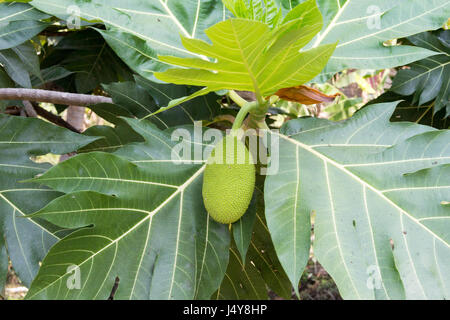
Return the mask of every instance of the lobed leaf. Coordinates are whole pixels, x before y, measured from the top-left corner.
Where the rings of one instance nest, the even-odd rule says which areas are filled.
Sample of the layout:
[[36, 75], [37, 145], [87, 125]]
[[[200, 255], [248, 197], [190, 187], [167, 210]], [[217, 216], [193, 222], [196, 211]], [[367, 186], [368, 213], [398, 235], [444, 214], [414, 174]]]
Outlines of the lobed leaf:
[[307, 44], [322, 27], [322, 19], [314, 0], [309, 0], [295, 8], [298, 15], [286, 17], [280, 27], [270, 31], [269, 26], [261, 22], [242, 19], [231, 19], [217, 24], [205, 31], [212, 44], [197, 39], [181, 38], [186, 49], [199, 55], [210, 57], [213, 61], [200, 58], [161, 57], [161, 61], [183, 67], [155, 73], [155, 77], [161, 80], [177, 84], [188, 84], [206, 87], [202, 91], [195, 94], [189, 98], [213, 91], [225, 89], [231, 89], [253, 91], [259, 95], [268, 96], [274, 94], [278, 89], [300, 85], [313, 79], [323, 68], [334, 50], [335, 44], [326, 45], [306, 51], [298, 52], [301, 48]]
[[432, 0], [428, 1], [414, 0], [402, 0], [398, 1], [382, 0], [375, 2], [371, 0], [340, 0], [336, 1], [318, 0], [319, 7], [324, 18], [324, 26], [318, 36], [311, 42], [310, 47], [314, 48], [324, 43], [340, 41], [328, 64], [318, 78], [314, 81], [324, 81], [330, 78], [336, 72], [351, 68], [362, 69], [381, 69], [405, 65], [435, 54], [433, 50], [410, 46], [384, 46], [385, 41], [407, 37], [424, 31], [438, 29], [443, 25], [450, 15], [450, 0]]
[[87, 1], [65, 0], [33, 0], [31, 5], [45, 12], [56, 16], [68, 22], [69, 15], [66, 9], [72, 6], [76, 6], [82, 19], [93, 22], [103, 22], [107, 29], [100, 32], [119, 57], [127, 63], [129, 67], [148, 79], [154, 71], [165, 70], [168, 66], [157, 58], [157, 54], [187, 56], [196, 56], [182, 48], [179, 36], [181, 34], [187, 37], [196, 38], [204, 38], [203, 30], [217, 22], [223, 20], [225, 16], [225, 10], [220, 0], [187, 1], [181, 0], [166, 1], [156, 0], [142, 1], [138, 0], [124, 1], [120, 0], [106, 1], [101, 0]]
[[[39, 185], [22, 182], [46, 171], [50, 166], [45, 163], [36, 163], [30, 160], [31, 156], [45, 155], [49, 153], [58, 154], [63, 154], [71, 152], [97, 139], [93, 137], [85, 137], [37, 119], [7, 116], [0, 113], [0, 238], [4, 239], [15, 271], [24, 285], [29, 286], [37, 273], [40, 263], [52, 245], [61, 238], [64, 230], [38, 218], [24, 219], [24, 216], [40, 209], [61, 194]], [[7, 264], [7, 258], [2, 254], [0, 265]]]
[[266, 217], [278, 256], [292, 283], [296, 286], [308, 259], [310, 243], [310, 213], [316, 212], [314, 228], [314, 254], [335, 280], [344, 299], [446, 299], [449, 295], [448, 262], [450, 258], [449, 208], [443, 205], [450, 197], [450, 167], [449, 130], [440, 131], [412, 123], [388, 122], [397, 103], [386, 103], [369, 106], [359, 111], [349, 120], [339, 123], [310, 119], [289, 120], [280, 133], [280, 171], [275, 175], [267, 177], [265, 189]]
[[[225, 271], [223, 267], [228, 262], [229, 234], [225, 225], [218, 224], [209, 217], [204, 208], [201, 197], [202, 175], [205, 166], [204, 162], [172, 163], [171, 152], [175, 142], [170, 139], [170, 134], [159, 130], [148, 122], [128, 119], [128, 123], [134, 130], [145, 138], [145, 142], [130, 144], [113, 154], [94, 152], [74, 157], [56, 166], [35, 180], [67, 194], [57, 199], [33, 216], [43, 218], [55, 224], [68, 228], [79, 228], [54, 246], [43, 261], [42, 266], [29, 291], [27, 299], [107, 299], [117, 276], [120, 282], [115, 299], [208, 299], [219, 285]], [[79, 270], [81, 277], [80, 289], [73, 290], [65, 284], [72, 275], [68, 266], [73, 266]]]

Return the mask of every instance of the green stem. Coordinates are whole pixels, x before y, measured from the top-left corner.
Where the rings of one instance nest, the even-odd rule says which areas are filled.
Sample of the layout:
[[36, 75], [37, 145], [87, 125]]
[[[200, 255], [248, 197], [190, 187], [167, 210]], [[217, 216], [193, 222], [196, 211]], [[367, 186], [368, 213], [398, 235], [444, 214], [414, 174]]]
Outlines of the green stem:
[[229, 90], [228, 94], [229, 98], [233, 100], [237, 105], [241, 107], [241, 108], [245, 106], [248, 102], [240, 96], [233, 90]]
[[248, 113], [251, 113], [251, 123], [253, 127], [263, 129], [269, 129], [265, 121], [265, 117], [269, 104], [263, 97], [256, 93], [257, 101], [249, 102], [244, 99], [233, 90], [229, 90], [228, 97], [241, 107], [241, 109], [238, 114], [233, 125], [232, 130], [238, 130], [241, 126]]
[[233, 127], [232, 125], [232, 130], [238, 130], [242, 125], [242, 124], [246, 117], [249, 112], [258, 108], [259, 107], [259, 103], [255, 101], [253, 102], [247, 102], [241, 109], [238, 113], [234, 122]]
[[267, 105], [267, 101], [263, 98], [259, 92], [260, 91], [256, 92], [255, 91], [256, 98], [258, 102], [261, 107], [264, 105]]

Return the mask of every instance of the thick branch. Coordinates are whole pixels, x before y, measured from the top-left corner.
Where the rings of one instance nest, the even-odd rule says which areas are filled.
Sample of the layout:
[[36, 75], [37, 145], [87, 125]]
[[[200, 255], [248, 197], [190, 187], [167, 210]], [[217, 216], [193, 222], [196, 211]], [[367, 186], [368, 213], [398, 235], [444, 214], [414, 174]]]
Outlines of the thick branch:
[[0, 88], [0, 100], [23, 100], [39, 102], [45, 102], [57, 104], [81, 106], [81, 107], [103, 103], [113, 103], [111, 98], [100, 96], [82, 94], [78, 94], [54, 91], [35, 89], [9, 88]]

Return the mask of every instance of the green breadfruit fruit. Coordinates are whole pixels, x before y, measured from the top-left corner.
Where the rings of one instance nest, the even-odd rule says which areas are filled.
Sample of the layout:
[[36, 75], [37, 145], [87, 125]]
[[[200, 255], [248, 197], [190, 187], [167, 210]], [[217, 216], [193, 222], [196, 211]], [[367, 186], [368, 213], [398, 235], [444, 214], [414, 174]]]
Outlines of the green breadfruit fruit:
[[251, 201], [255, 186], [255, 166], [251, 155], [244, 144], [235, 135], [228, 135], [218, 143], [212, 152], [205, 168], [202, 193], [205, 207], [212, 218], [218, 222], [225, 224], [232, 223], [240, 219], [247, 209]]

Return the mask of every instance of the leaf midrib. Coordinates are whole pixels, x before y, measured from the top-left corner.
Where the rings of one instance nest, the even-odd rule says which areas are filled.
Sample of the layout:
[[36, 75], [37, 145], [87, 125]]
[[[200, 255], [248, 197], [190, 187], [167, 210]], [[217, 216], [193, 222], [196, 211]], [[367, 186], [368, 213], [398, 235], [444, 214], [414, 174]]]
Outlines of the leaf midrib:
[[10, 18], [21, 14], [32, 10], [35, 8], [31, 7], [30, 8], [14, 13], [8, 16], [6, 16], [2, 18], [0, 18], [0, 22], [4, 20], [6, 20]]
[[[0, 199], [2, 199], [10, 206], [16, 211], [20, 213], [21, 215], [25, 217], [26, 216], [24, 212], [19, 209], [18, 207], [2, 194], [5, 191], [1, 191], [0, 194]], [[41, 225], [36, 222], [32, 219], [29, 219], [32, 223], [36, 225], [44, 231], [55, 238], [55, 239], [59, 240], [61, 239]]]
[[[258, 85], [257, 80], [249, 63], [241, 45], [239, 38], [236, 32], [235, 25], [234, 27], [233, 21], [230, 20], [230, 24], [239, 49], [244, 65], [247, 70], [248, 74], [250, 77], [252, 81], [255, 92], [258, 97], [260, 94], [260, 90]], [[259, 55], [255, 57], [255, 61], [258, 59]]]
[[415, 223], [441, 242], [447, 247], [450, 248], [450, 244], [431, 231], [431, 230], [421, 223], [414, 217], [400, 207], [394, 202], [379, 190], [375, 187], [352, 172], [342, 165], [332, 159], [329, 158], [323, 154], [313, 149], [309, 146], [298, 141], [294, 139], [278, 133], [272, 131], [272, 134], [275, 134], [287, 141], [296, 145], [309, 152], [347, 174], [357, 181], [362, 185], [365, 186], [374, 192], [388, 203], [399, 211], [399, 213], [405, 215], [409, 218]]

